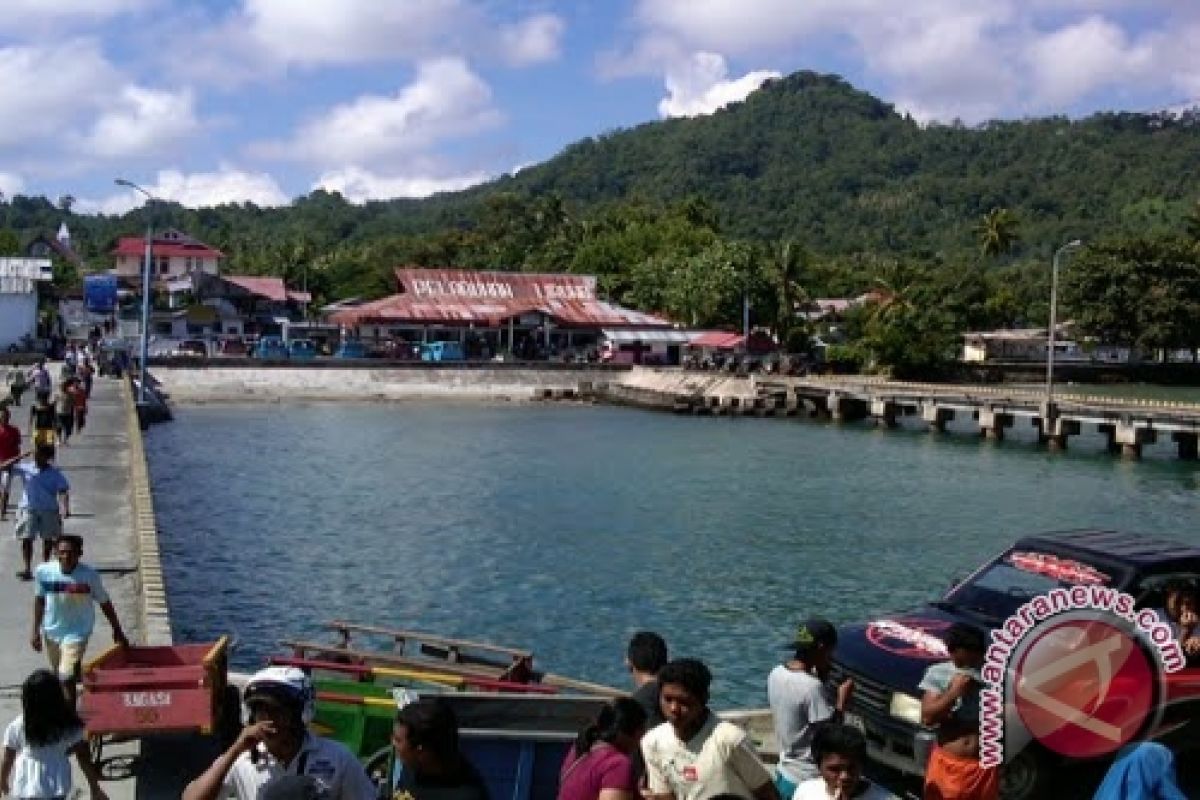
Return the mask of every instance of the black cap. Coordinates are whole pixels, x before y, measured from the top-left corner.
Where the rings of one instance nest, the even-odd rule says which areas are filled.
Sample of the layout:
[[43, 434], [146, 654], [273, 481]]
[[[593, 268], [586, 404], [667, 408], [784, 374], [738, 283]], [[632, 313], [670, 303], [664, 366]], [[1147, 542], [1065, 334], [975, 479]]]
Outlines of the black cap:
[[834, 625], [825, 619], [813, 617], [806, 620], [798, 626], [792, 642], [786, 645], [786, 649], [793, 650], [797, 652], [807, 652], [820, 644], [830, 648], [837, 644], [837, 631]]

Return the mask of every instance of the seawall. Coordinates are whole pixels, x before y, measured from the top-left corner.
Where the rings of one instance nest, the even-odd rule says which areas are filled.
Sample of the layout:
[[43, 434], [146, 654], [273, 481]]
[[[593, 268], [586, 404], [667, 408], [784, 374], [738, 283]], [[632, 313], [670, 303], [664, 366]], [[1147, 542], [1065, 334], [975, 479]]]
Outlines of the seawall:
[[526, 401], [542, 397], [548, 392], [577, 391], [607, 384], [626, 372], [626, 368], [585, 365], [465, 364], [456, 365], [414, 364], [378, 367], [361, 365], [337, 366], [319, 362], [302, 365], [279, 365], [250, 361], [233, 364], [167, 365], [151, 366], [152, 374], [173, 403], [205, 403], [301, 400], [310, 401], [383, 401], [415, 399]]

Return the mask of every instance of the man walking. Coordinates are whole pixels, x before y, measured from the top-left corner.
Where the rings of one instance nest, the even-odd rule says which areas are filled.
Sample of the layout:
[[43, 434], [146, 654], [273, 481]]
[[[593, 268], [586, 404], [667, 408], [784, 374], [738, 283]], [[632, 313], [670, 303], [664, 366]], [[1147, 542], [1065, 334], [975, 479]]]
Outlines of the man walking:
[[21, 437], [19, 429], [10, 424], [10, 413], [8, 407], [2, 407], [0, 411], [0, 520], [7, 519], [7, 510], [13, 472], [12, 467], [21, 457], [20, 445]]
[[15, 533], [21, 544], [24, 569], [16, 574], [22, 580], [31, 580], [32, 544], [34, 538], [42, 539], [43, 546], [43, 561], [49, 561], [54, 541], [62, 534], [62, 519], [70, 516], [69, 483], [63, 473], [51, 464], [56, 454], [52, 445], [38, 445], [34, 452], [34, 463], [21, 462], [12, 466], [13, 473], [23, 479], [23, 493], [18, 506]]
[[55, 546], [56, 561], [42, 564], [37, 568], [31, 644], [35, 651], [45, 651], [52, 670], [56, 672], [62, 682], [67, 699], [74, 704], [82, 659], [95, 624], [94, 604], [98, 605], [111, 626], [114, 643], [127, 648], [129, 644], [98, 572], [80, 561], [84, 547], [80, 536], [64, 535], [59, 537]]
[[40, 400], [48, 400], [52, 389], [52, 379], [45, 365], [45, 358], [38, 360], [36, 364], [29, 374], [30, 382], [34, 389], [36, 398]]

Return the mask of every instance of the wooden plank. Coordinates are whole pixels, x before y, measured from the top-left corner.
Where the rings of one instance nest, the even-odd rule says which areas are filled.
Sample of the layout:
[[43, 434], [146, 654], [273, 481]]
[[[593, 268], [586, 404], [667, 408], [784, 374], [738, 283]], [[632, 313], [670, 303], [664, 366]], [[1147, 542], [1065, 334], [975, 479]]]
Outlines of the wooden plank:
[[326, 657], [330, 656], [373, 664], [443, 672], [456, 675], [487, 678], [499, 680], [508, 670], [503, 667], [489, 667], [465, 664], [454, 664], [440, 660], [344, 648], [329, 644], [289, 640], [284, 640], [279, 644], [293, 649], [299, 658], [306, 658], [308, 653], [317, 653]]
[[466, 648], [507, 655], [516, 660], [533, 658], [533, 653], [530, 651], [485, 643], [406, 630], [354, 623], [340, 620], [335, 620], [325, 624], [326, 628], [345, 634], [352, 632], [358, 632], [391, 637], [400, 641], [411, 640], [418, 642], [440, 645], [452, 651]]
[[551, 673], [546, 673], [542, 677], [540, 682], [547, 685], [565, 689], [570, 689], [579, 692], [607, 697], [624, 697], [629, 696], [629, 692], [605, 685], [571, 678]]

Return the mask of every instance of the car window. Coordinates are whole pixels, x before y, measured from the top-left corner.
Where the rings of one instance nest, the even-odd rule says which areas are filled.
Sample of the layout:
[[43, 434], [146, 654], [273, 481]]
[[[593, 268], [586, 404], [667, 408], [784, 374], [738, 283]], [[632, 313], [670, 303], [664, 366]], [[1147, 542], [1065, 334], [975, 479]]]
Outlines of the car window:
[[1082, 562], [1045, 553], [1025, 551], [1015, 551], [1005, 555], [968, 581], [958, 586], [947, 595], [946, 602], [997, 621], [1005, 619], [1031, 598], [1053, 590], [1082, 584], [1107, 585], [1112, 582], [1112, 577], [1093, 566]]

